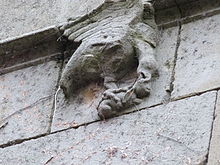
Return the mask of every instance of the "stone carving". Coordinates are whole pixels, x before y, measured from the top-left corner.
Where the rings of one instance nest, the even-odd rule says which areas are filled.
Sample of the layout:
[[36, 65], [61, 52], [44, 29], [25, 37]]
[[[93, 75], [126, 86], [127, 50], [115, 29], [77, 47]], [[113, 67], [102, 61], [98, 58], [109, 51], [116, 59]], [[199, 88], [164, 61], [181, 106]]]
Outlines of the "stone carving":
[[[62, 74], [60, 82], [60, 86], [63, 90], [67, 98], [72, 96], [79, 89], [85, 86], [90, 82], [99, 80], [100, 78], [104, 80], [104, 84], [105, 90], [101, 101], [97, 108], [99, 116], [103, 119], [113, 116], [127, 108], [135, 105], [141, 103], [142, 99], [146, 97], [150, 94], [150, 83], [155, 75], [157, 74], [157, 63], [154, 56], [154, 49], [156, 46], [156, 40], [157, 30], [154, 18], [154, 11], [151, 3], [147, 0], [106, 0], [100, 7], [88, 14], [76, 20], [70, 20], [65, 25], [61, 27], [64, 36], [68, 38], [68, 40], [81, 43], [68, 62]], [[118, 89], [117, 82], [119, 80], [134, 67], [137, 67], [137, 72], [138, 76], [136, 80], [132, 85]], [[138, 65], [135, 66], [138, 60]]]

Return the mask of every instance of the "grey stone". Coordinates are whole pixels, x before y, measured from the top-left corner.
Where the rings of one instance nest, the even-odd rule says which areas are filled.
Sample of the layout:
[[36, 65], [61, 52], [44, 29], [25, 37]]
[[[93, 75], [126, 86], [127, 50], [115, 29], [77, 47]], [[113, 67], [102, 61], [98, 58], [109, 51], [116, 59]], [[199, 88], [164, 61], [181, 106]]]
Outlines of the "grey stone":
[[1, 24], [0, 25], [1, 32], [0, 33], [0, 40], [5, 39], [9, 37], [14, 37], [29, 32], [50, 26], [55, 25], [62, 23], [67, 19], [71, 17], [78, 17], [85, 14], [100, 5], [104, 0], [73, 0], [75, 1], [69, 0], [40, 0], [20, 1], [22, 0], [17, 1], [13, 1], [13, 3], [10, 1], [4, 0], [0, 2], [1, 9], [0, 12], [1, 17], [0, 20]]
[[53, 105], [53, 101], [52, 97], [48, 97], [41, 100], [34, 104], [27, 107], [23, 109], [21, 109], [15, 112], [0, 122], [1, 125], [2, 123], [2, 128], [0, 128], [0, 145], [5, 144], [6, 144], [11, 141], [24, 139], [36, 136], [47, 133], [49, 129], [50, 123], [51, 113]]
[[[104, 89], [102, 85], [98, 84], [92, 84], [85, 88], [79, 95], [75, 100], [66, 100], [62, 92], [58, 92], [57, 103], [57, 108], [54, 117], [52, 127], [52, 131], [55, 131], [68, 128], [74, 126], [80, 125], [84, 123], [88, 123], [93, 121], [98, 120], [97, 111], [96, 109], [98, 105], [98, 103], [101, 99], [101, 95]], [[143, 108], [162, 103], [168, 99], [168, 94], [165, 90], [169, 90], [171, 75], [174, 63], [173, 64], [178, 31], [178, 27], [174, 27], [160, 31], [160, 39], [157, 47], [155, 51], [156, 59], [158, 63], [159, 69], [158, 67], [159, 77], [152, 82], [152, 89], [151, 93], [148, 98], [144, 99], [141, 104], [127, 110], [126, 112], [133, 111]], [[133, 82], [135, 76], [132, 74], [127, 77], [118, 84], [123, 87], [123, 82], [126, 84]]]
[[63, 45], [62, 42], [57, 41], [60, 36], [59, 30], [58, 28], [54, 26], [55, 27], [51, 27], [32, 32], [18, 37], [10, 38], [4, 40], [0, 40], [0, 75], [6, 71], [4, 70], [18, 70], [19, 66], [21, 68], [22, 64], [23, 64], [27, 66], [28, 61], [30, 63], [32, 62], [36, 64], [36, 60], [39, 60], [39, 58], [46, 58], [49, 56], [53, 56], [56, 54], [58, 55], [62, 50]]
[[177, 5], [182, 6], [185, 4], [187, 4], [191, 2], [198, 1], [196, 0], [158, 0], [154, 1], [155, 4], [154, 5], [157, 10], [161, 10], [173, 7], [176, 7]]
[[[63, 26], [61, 28], [64, 37], [68, 38], [68, 40], [81, 43], [80, 45], [72, 55], [61, 75], [60, 82], [60, 86], [67, 98], [72, 97], [77, 94], [77, 91], [88, 85], [89, 82], [96, 82], [102, 78], [105, 82], [103, 83], [105, 90], [101, 101], [97, 108], [99, 117], [105, 119], [114, 116], [125, 109], [141, 103], [143, 99], [150, 94], [152, 80], [157, 76], [157, 63], [155, 59], [155, 48], [157, 45], [157, 26], [154, 17], [154, 9], [150, 1], [134, 0], [129, 0], [123, 1], [121, 0], [115, 1], [106, 1], [98, 8], [87, 15], [76, 20], [70, 20]], [[134, 82], [124, 87], [118, 87], [118, 82], [136, 67], [137, 76]]]
[[220, 7], [220, 1], [218, 0], [211, 0], [213, 1], [207, 0], [200, 0], [198, 1], [193, 1], [189, 3], [185, 3], [184, 5], [180, 5], [180, 9], [181, 11], [182, 17], [192, 16], [200, 13], [204, 13], [205, 16], [205, 12], [209, 11], [216, 8]]
[[153, 2], [156, 3], [154, 5], [157, 10], [161, 10], [166, 9], [171, 7], [176, 6], [175, 0], [159, 0], [161, 1], [157, 1]]
[[215, 113], [215, 117], [213, 125], [211, 141], [210, 146], [208, 160], [208, 165], [219, 165], [220, 163], [220, 141], [219, 143], [220, 137], [220, 92], [219, 90], [218, 95], [216, 106]]
[[64, 129], [71, 127], [76, 127], [80, 125], [98, 120], [99, 120], [96, 109], [100, 100], [102, 95], [103, 89], [102, 87], [95, 84], [90, 84], [90, 85], [84, 88], [78, 95], [78, 96], [73, 99], [69, 100], [66, 99], [62, 91], [59, 91], [57, 95], [56, 102], [56, 109], [54, 113], [52, 125], [52, 129], [51, 127], [52, 132]]
[[168, 8], [161, 10], [156, 11], [155, 15], [157, 24], [163, 26], [170, 23], [172, 24], [167, 27], [172, 26], [174, 25], [170, 22], [177, 20], [181, 18], [180, 12], [178, 8], [176, 7], [171, 7], [173, 8]]
[[212, 122], [216, 95], [216, 91], [177, 101], [164, 105], [125, 115], [105, 121], [95, 123], [75, 129], [68, 130], [43, 137], [38, 139], [32, 140], [16, 145], [2, 149], [0, 149], [0, 163], [9, 165], [16, 164], [77, 164], [152, 164], [156, 165], [167, 164], [198, 164], [204, 161], [208, 150]]
[[[1, 9], [0, 14], [2, 16], [0, 19], [1, 24], [0, 25], [1, 32], [0, 33], [0, 40], [6, 39], [6, 38], [19, 36], [29, 32], [54, 25], [62, 24], [65, 20], [69, 18], [74, 16], [76, 18], [85, 14], [96, 8], [102, 4], [104, 0], [69, 0], [29, 0], [28, 2], [24, 1], [17, 1], [12, 3], [6, 0], [0, 2]], [[166, 21], [170, 21], [179, 17], [175, 1], [173, 0], [156, 0], [155, 3], [155, 7], [157, 10], [157, 23], [165, 23]], [[190, 3], [196, 0], [178, 0], [177, 2], [182, 8], [183, 12], [187, 11], [187, 17], [190, 13], [194, 14], [194, 11], [200, 10], [200, 8], [204, 9], [200, 4], [200, 2], [196, 1], [195, 4], [199, 4], [198, 10], [196, 6]], [[217, 0], [207, 1], [203, 2], [205, 0], [199, 0], [204, 4], [206, 4], [210, 6], [217, 7], [216, 3], [212, 2]], [[175, 10], [175, 13], [168, 9], [171, 8]], [[168, 18], [164, 18], [164, 14], [166, 14]]]
[[182, 26], [181, 39], [175, 71], [174, 92], [173, 90], [172, 97], [175, 98], [184, 97], [193, 94], [201, 92], [220, 87], [220, 80], [218, 75], [220, 74], [220, 51], [219, 47], [220, 43], [220, 38], [218, 37], [220, 29], [220, 15], [215, 15], [215, 16], [197, 21], [192, 23], [186, 24]]
[[[47, 101], [42, 106], [40, 103], [49, 99], [54, 95], [58, 79], [59, 70], [59, 66], [56, 61], [51, 61], [46, 63], [16, 71], [0, 76], [0, 125], [8, 121], [8, 125], [4, 128], [3, 133], [0, 129], [0, 134], [1, 138], [0, 143], [7, 142], [13, 140], [17, 138], [26, 138], [30, 136], [40, 134], [46, 130], [48, 125], [49, 117], [47, 117], [51, 115], [52, 109], [52, 103]], [[42, 118], [40, 115], [40, 119], [32, 117], [35, 115], [37, 115], [37, 113], [42, 114]], [[28, 129], [37, 127], [31, 131]], [[51, 106], [46, 106], [48, 102]], [[46, 107], [41, 107], [44, 105]]]
[[59, 67], [55, 61], [51, 61], [46, 63], [16, 71], [3, 75], [0, 76], [0, 89], [1, 91], [0, 96], [0, 100], [1, 118], [3, 119], [20, 109], [27, 107], [34, 103], [40, 99], [53, 95], [55, 93], [55, 89], [57, 84], [59, 71]]

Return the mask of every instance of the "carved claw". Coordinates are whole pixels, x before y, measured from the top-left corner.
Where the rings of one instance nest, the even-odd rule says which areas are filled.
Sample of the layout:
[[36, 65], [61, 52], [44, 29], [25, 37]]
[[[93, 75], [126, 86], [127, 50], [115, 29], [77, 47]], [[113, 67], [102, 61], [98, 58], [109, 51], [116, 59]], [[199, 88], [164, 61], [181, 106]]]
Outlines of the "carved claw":
[[116, 109], [113, 108], [118, 106], [117, 105], [113, 100], [109, 99], [107, 100], [103, 100], [100, 104], [97, 109], [98, 110], [98, 114], [101, 119], [105, 119], [115, 116], [117, 113]]
[[[106, 90], [103, 94], [102, 100], [97, 108], [100, 118], [108, 118], [115, 115], [121, 111], [136, 104], [140, 104], [143, 98], [148, 96], [150, 93], [150, 82], [154, 76], [157, 69], [157, 63], [154, 56], [154, 49], [156, 46], [156, 26], [153, 15], [153, 8], [149, 0], [105, 0], [105, 2], [95, 10], [75, 20], [69, 20], [69, 22], [60, 28], [64, 37], [71, 41], [80, 42], [80, 45], [73, 54], [66, 66], [61, 76], [60, 85], [67, 97], [74, 95], [76, 95], [78, 90], [90, 83], [104, 78], [104, 86]], [[137, 57], [138, 63], [137, 72], [139, 76], [134, 84], [125, 88], [118, 88], [116, 82], [122, 78], [126, 74], [136, 65], [136, 61], [135, 57]]]
[[121, 111], [131, 106], [139, 104], [142, 102], [142, 99], [150, 94], [150, 88], [149, 77], [144, 77], [143, 79], [143, 75], [140, 75], [139, 77], [133, 85], [133, 86], [123, 88], [113, 89], [107, 89], [103, 94], [102, 100], [99, 105], [97, 109], [98, 111], [98, 113], [101, 119], [104, 119], [112, 117], [119, 113]]
[[127, 88], [120, 88], [118, 89], [110, 89], [106, 90], [103, 94], [102, 100], [99, 105], [97, 109], [100, 117], [102, 119], [108, 118], [114, 116], [122, 109], [123, 109], [124, 105], [123, 103], [123, 99], [127, 90], [125, 89]]

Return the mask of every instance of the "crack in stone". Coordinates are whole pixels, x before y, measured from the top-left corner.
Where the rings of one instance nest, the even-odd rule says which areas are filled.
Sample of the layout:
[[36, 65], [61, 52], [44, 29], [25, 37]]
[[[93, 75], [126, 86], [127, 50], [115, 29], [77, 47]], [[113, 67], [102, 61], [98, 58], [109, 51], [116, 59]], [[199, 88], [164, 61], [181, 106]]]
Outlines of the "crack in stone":
[[[46, 132], [50, 133], [51, 131], [52, 124], [54, 116], [56, 110], [57, 96], [60, 89], [59, 82], [62, 74], [64, 63], [64, 53], [66, 45], [64, 43], [62, 50], [63, 48], [61, 58], [61, 63], [59, 72], [57, 80], [57, 82], [56, 86], [58, 87], [54, 95], [53, 105], [52, 107], [50, 119], [49, 124], [48, 131]], [[57, 39], [58, 41], [62, 41], [62, 39], [60, 38]], [[61, 32], [60, 33], [61, 35]]]
[[[20, 109], [16, 111], [0, 121], [0, 123], [3, 123], [10, 119], [11, 117], [15, 115], [31, 108], [32, 108], [38, 104], [42, 102], [44, 102], [48, 100], [53, 96], [51, 95], [41, 98], [35, 102], [28, 106]], [[1, 128], [3, 127], [1, 126], [0, 126]]]
[[205, 93], [213, 91], [217, 91], [220, 90], [220, 87], [215, 88], [211, 89], [210, 89], [199, 92], [189, 94], [185, 95], [175, 98], [171, 99], [170, 101], [172, 102], [185, 99], [188, 98], [196, 96], [199, 96]]
[[0, 125], [0, 129], [2, 129], [6, 127], [8, 123], [9, 122], [2, 122]]
[[168, 100], [166, 101], [170, 102], [171, 100], [171, 94], [174, 88], [174, 84], [173, 84], [175, 80], [175, 72], [177, 59], [178, 55], [178, 51], [181, 41], [181, 35], [182, 25], [181, 23], [182, 13], [181, 9], [176, 0], [174, 0], [175, 3], [180, 13], [180, 17], [177, 21], [176, 19], [177, 24], [178, 28], [179, 26], [178, 31], [176, 45], [175, 50], [173, 64], [173, 68], [171, 73], [171, 77], [170, 81], [169, 90], [167, 90], [168, 96]]
[[28, 138], [22, 139], [18, 139], [11, 141], [9, 141], [9, 142], [5, 144], [1, 144], [0, 147], [0, 148], [4, 148], [19, 144], [20, 144], [27, 141], [37, 139], [43, 137], [44, 137], [49, 134], [46, 134], [48, 133], [44, 134], [43, 134]]
[[54, 157], [52, 157], [48, 160], [47, 161], [47, 162], [43, 164], [46, 165], [53, 160]]
[[[77, 129], [83, 126], [84, 126], [84, 127], [89, 125], [92, 124], [99, 122], [105, 122], [114, 118], [119, 117], [121, 116], [130, 114], [135, 113], [139, 111], [140, 111], [152, 108], [159, 106], [164, 105], [164, 103], [159, 103], [161, 104], [157, 104], [149, 107], [142, 108], [138, 110], [122, 114], [118, 116], [116, 116], [112, 118], [110, 118], [104, 121], [98, 120], [93, 121], [86, 123], [81, 124], [73, 127], [71, 127], [64, 129], [52, 132], [48, 132], [44, 134], [39, 135], [32, 137], [31, 137], [24, 139], [19, 139], [12, 141], [9, 142], [5, 144], [0, 145], [0, 148], [4, 148], [19, 144], [24, 143], [22, 142], [27, 142], [27, 141], [36, 139], [47, 136], [47, 135], [51, 135], [62, 132], [73, 129]], [[187, 99], [185, 98], [181, 98], [181, 99], [176, 100], [172, 100], [169, 102], [174, 102], [180, 100]], [[202, 93], [199, 94], [203, 94], [209, 92], [210, 92], [210, 91], [206, 91]], [[191, 151], [196, 152], [198, 151], [192, 151], [194, 150], [190, 149]], [[171, 138], [170, 141], [171, 139], [175, 141], [176, 140]], [[186, 97], [189, 98], [194, 96], [189, 96], [191, 97]], [[211, 91], [215, 91], [216, 90], [211, 90]], [[166, 138], [170, 138], [168, 137], [163, 137]], [[181, 144], [180, 142], [177, 143]], [[206, 157], [208, 155], [207, 153]], [[54, 95], [50, 96], [51, 97]], [[162, 134], [161, 137], [163, 136]], [[148, 124], [150, 124], [149, 122]], [[184, 145], [183, 143], [182, 145]], [[216, 97], [217, 99], [217, 96]]]
[[183, 24], [184, 24], [195, 21], [201, 19], [202, 19], [216, 15], [220, 14], [220, 8], [214, 8], [216, 9], [209, 10], [205, 12], [199, 13], [193, 15], [187, 16], [181, 18], [181, 21], [179, 19], [171, 21], [164, 23], [158, 25], [159, 28], [169, 28], [171, 27], [178, 26], [178, 22], [181, 22]]

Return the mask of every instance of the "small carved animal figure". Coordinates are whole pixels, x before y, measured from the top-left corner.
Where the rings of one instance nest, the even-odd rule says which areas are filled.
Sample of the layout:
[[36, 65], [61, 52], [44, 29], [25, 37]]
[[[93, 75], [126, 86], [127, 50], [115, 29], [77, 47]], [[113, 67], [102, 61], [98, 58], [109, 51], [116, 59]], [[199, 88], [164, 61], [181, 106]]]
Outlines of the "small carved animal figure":
[[[67, 98], [71, 96], [80, 88], [92, 81], [96, 81], [102, 77], [104, 80], [104, 86], [106, 90], [103, 94], [102, 100], [97, 108], [99, 116], [102, 118], [108, 118], [115, 115], [120, 112], [129, 107], [140, 103], [144, 97], [147, 97], [150, 93], [150, 83], [153, 77], [157, 72], [157, 63], [154, 56], [154, 49], [156, 46], [157, 27], [154, 21], [154, 11], [150, 2], [146, 0], [106, 0], [106, 2], [98, 8], [90, 13], [76, 20], [69, 20], [69, 22], [60, 29], [63, 31], [63, 36], [67, 37], [70, 41], [81, 42], [81, 44], [71, 57], [66, 66], [61, 76], [60, 85], [64, 92]], [[135, 83], [130, 86], [122, 88], [117, 87], [116, 82], [132, 69], [138, 59], [138, 65], [137, 70], [138, 76]]]

